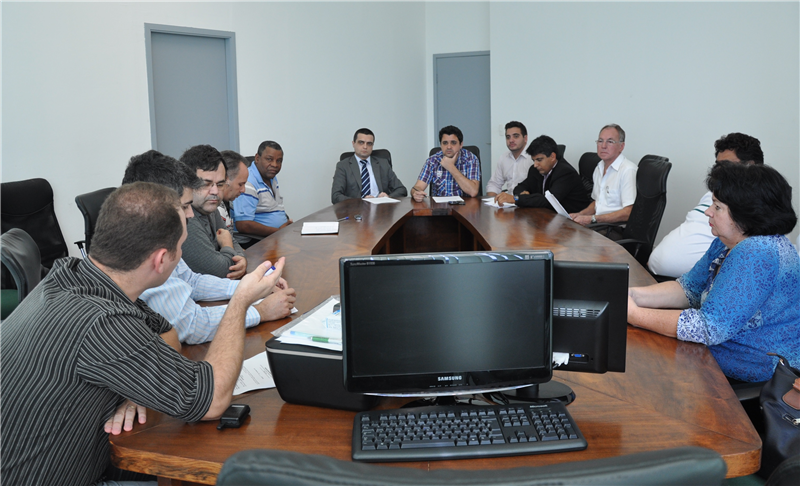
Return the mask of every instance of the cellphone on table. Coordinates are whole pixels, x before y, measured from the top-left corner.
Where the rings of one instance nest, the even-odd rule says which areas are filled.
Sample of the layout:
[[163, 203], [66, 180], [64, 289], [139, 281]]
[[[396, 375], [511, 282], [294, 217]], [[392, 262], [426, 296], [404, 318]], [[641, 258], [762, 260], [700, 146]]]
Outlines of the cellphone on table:
[[465, 201], [461, 200], [463, 201], [449, 201], [448, 204], [451, 205], [465, 205]]
[[224, 428], [239, 428], [250, 413], [250, 407], [246, 404], [231, 404], [221, 417], [220, 422], [217, 428], [218, 430], [222, 430]]

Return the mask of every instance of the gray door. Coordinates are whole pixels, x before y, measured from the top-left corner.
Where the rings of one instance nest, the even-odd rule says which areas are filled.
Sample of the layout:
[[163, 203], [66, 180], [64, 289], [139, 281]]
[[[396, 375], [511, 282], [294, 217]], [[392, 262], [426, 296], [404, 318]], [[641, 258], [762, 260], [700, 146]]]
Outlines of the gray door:
[[464, 135], [464, 145], [474, 145], [480, 148], [482, 183], [483, 189], [491, 176], [491, 139], [490, 62], [489, 52], [469, 52], [467, 53], [443, 54], [434, 55], [434, 137], [438, 142], [438, 132], [443, 126], [454, 125], [461, 129]]
[[189, 147], [199, 144], [209, 144], [221, 151], [228, 149], [239, 151], [238, 132], [238, 113], [236, 95], [235, 56], [233, 33], [152, 25], [147, 24], [148, 49], [148, 71], [150, 98], [152, 148], [177, 158]]

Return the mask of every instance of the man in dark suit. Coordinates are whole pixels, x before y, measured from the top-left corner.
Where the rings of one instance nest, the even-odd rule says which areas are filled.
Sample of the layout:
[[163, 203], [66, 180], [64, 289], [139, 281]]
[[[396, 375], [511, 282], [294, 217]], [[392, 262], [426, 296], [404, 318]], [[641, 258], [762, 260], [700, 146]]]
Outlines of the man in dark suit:
[[507, 203], [514, 202], [521, 207], [537, 207], [554, 209], [544, 195], [545, 191], [550, 191], [568, 212], [578, 211], [590, 204], [591, 200], [586, 193], [578, 173], [566, 160], [557, 158], [557, 144], [550, 136], [542, 135], [533, 140], [529, 145], [526, 151], [532, 158], [533, 164], [529, 170], [527, 179], [522, 182], [515, 187], [513, 196], [503, 193], [498, 196], [498, 202]]
[[354, 154], [338, 162], [333, 179], [331, 194], [331, 200], [333, 204], [352, 198], [391, 197], [403, 197], [407, 195], [407, 190], [396, 176], [386, 159], [371, 156], [374, 144], [374, 134], [370, 129], [362, 128], [355, 132], [353, 142]]

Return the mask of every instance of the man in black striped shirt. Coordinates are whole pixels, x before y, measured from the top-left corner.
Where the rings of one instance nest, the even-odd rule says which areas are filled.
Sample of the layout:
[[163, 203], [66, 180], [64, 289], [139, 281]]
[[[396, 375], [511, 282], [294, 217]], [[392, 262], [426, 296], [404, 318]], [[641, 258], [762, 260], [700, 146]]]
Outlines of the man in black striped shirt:
[[180, 355], [167, 341], [180, 348], [170, 324], [137, 298], [146, 289], [163, 284], [181, 258], [181, 245], [186, 238], [186, 223], [177, 193], [163, 186], [149, 183], [136, 183], [123, 186], [109, 196], [101, 210], [88, 259], [67, 258], [58, 260], [48, 275], [0, 327], [2, 462], [2, 480], [7, 484], [31, 484], [86, 485], [100, 481], [110, 461], [106, 422], [127, 399], [131, 412], [137, 408], [132, 402], [187, 421], [215, 420], [227, 409], [242, 363], [245, 311], [252, 302], [269, 294], [283, 269], [283, 259], [275, 263], [276, 271], [267, 277], [268, 261], [241, 280], [203, 362], [193, 362]]

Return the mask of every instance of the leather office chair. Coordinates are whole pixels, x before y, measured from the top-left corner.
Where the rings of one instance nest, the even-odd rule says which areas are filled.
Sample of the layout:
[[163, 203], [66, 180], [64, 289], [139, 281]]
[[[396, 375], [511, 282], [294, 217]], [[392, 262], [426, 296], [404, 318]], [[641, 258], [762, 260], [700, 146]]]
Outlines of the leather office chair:
[[[374, 149], [371, 154], [380, 158], [386, 159], [391, 167], [393, 167], [390, 151], [386, 149]], [[353, 155], [354, 155], [354, 151], [345, 152], [340, 155], [340, 161]]]
[[620, 485], [703, 485], [722, 484], [727, 470], [726, 464], [719, 454], [708, 449], [697, 447], [684, 447], [609, 458], [537, 467], [524, 467], [502, 470], [467, 470], [445, 469], [425, 471], [412, 468], [383, 466], [343, 461], [328, 457], [276, 450], [250, 450], [237, 453], [226, 460], [217, 478], [217, 486], [245, 485], [294, 485], [317, 486], [334, 484], [363, 486], [377, 484], [388, 486], [431, 485], [512, 485], [516, 486], [609, 484]]
[[255, 156], [245, 156], [245, 159], [249, 162], [247, 163], [248, 167], [254, 162]]
[[68, 255], [67, 246], [58, 222], [54, 209], [54, 200], [52, 187], [47, 180], [39, 178], [20, 181], [3, 183], [0, 188], [1, 195], [2, 216], [0, 217], [3, 234], [12, 228], [20, 228], [30, 235], [39, 248], [42, 266], [47, 270], [51, 268], [55, 260]]
[[601, 160], [596, 152], [586, 152], [579, 158], [579, 172], [582, 182], [590, 197], [593, 190], [594, 183], [593, 182], [593, 173], [597, 165]]
[[106, 199], [116, 188], [110, 187], [84, 194], [75, 197], [75, 201], [84, 218], [85, 226], [85, 239], [80, 241], [75, 242], [85, 259], [89, 252], [91, 240], [102, 204]]
[[[654, 246], [655, 240], [666, 205], [667, 178], [671, 168], [671, 164], [668, 158], [654, 155], [644, 155], [639, 164], [636, 177], [637, 195], [632, 208], [631, 214], [622, 231], [622, 239], [616, 242], [621, 245], [644, 267], [647, 268], [647, 262]], [[598, 231], [607, 228], [620, 227], [624, 224], [605, 224], [600, 223], [587, 226]]]
[[35, 241], [23, 229], [13, 228], [2, 234], [0, 245], [0, 261], [13, 279], [17, 289], [4, 289], [2, 293], [2, 319], [6, 318], [16, 307], [33, 289], [41, 280], [42, 270], [41, 259], [39, 249]]
[[[463, 148], [475, 155], [478, 160], [479, 178], [479, 186], [477, 195], [474, 197], [480, 197], [483, 195], [482, 188], [482, 177], [480, 161], [480, 149], [476, 146], [463, 146]], [[429, 152], [429, 157], [441, 151], [441, 147], [433, 147]], [[431, 189], [429, 185], [429, 197]]]

